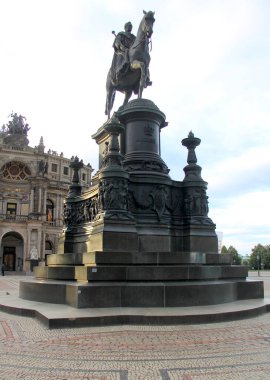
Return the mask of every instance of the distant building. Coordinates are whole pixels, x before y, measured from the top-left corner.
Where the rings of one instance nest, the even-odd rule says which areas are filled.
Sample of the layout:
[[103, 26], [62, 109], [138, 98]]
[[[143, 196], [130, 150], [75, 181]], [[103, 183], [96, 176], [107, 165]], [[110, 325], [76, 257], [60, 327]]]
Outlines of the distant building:
[[216, 231], [216, 232], [218, 239], [218, 253], [222, 253], [221, 252], [223, 237], [223, 232], [219, 231]]
[[[49, 150], [46, 154], [42, 136], [36, 148], [29, 147], [27, 138], [28, 126], [24, 121], [24, 117], [12, 114], [12, 121], [1, 129], [0, 136], [0, 263], [4, 263], [5, 271], [30, 271], [34, 262], [44, 266], [46, 256], [61, 250], [60, 243], [63, 232], [63, 205], [72, 177], [72, 171], [69, 165], [71, 160], [56, 152]], [[81, 182], [83, 189], [87, 189], [91, 184], [92, 167], [88, 164], [81, 169]]]

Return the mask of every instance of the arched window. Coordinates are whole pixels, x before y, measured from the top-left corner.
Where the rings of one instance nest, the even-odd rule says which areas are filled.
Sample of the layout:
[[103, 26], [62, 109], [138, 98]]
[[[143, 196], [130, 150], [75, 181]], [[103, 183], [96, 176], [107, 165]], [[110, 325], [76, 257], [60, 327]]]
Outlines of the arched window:
[[29, 168], [23, 163], [15, 161], [11, 161], [3, 165], [2, 169], [1, 167], [1, 172], [4, 178], [14, 180], [26, 180], [30, 175], [31, 177], [31, 172]]
[[53, 223], [54, 219], [54, 204], [51, 200], [47, 199], [46, 206], [46, 220], [51, 223]]
[[46, 240], [45, 243], [45, 250], [47, 251], [51, 251], [52, 249], [52, 243], [50, 241]]

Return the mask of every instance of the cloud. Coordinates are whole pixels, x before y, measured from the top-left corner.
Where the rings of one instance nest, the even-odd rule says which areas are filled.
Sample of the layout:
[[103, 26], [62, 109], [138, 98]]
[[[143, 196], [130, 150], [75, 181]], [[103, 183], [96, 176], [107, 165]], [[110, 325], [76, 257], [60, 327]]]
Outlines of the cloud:
[[224, 161], [216, 163], [209, 171], [207, 178], [207, 180], [211, 185], [212, 191], [219, 193], [225, 200], [227, 196], [237, 196], [243, 192], [252, 191], [259, 189], [261, 190], [269, 188], [270, 169], [270, 162], [269, 149], [266, 147], [254, 147], [234, 157], [229, 157]]
[[[70, 0], [11, 0], [0, 2], [0, 48], [2, 55], [0, 66], [0, 125], [6, 122], [12, 110], [26, 116], [31, 128], [29, 133], [30, 145], [35, 146], [43, 135], [46, 148], [61, 151], [68, 157], [77, 154], [97, 170], [97, 147], [91, 136], [107, 120], [104, 114], [106, 77], [112, 58], [113, 30], [120, 31], [128, 20], [132, 21], [135, 34], [142, 16], [142, 10], [154, 10], [156, 19], [153, 36], [150, 69], [153, 86], [145, 90], [143, 96], [153, 100], [166, 115], [170, 125], [161, 131], [161, 155], [171, 170], [172, 179], [183, 180], [183, 168], [186, 164], [187, 150], [181, 143], [191, 129], [202, 141], [196, 151], [203, 178], [209, 183], [210, 214], [218, 228], [224, 232], [224, 241], [246, 251], [254, 242], [269, 243], [265, 218], [269, 184], [270, 104], [270, 49], [269, 19], [270, 5], [267, 1], [239, 0], [207, 0], [203, 1], [187, 0], [148, 1]], [[124, 100], [122, 94], [117, 93], [114, 110], [118, 108]]]
[[236, 197], [227, 198], [220, 206], [210, 210], [210, 215], [217, 225], [217, 230], [223, 232], [223, 245], [235, 245], [241, 254], [249, 254], [251, 249], [256, 245], [262, 242], [269, 242], [269, 217], [266, 210], [270, 210], [270, 190], [263, 191], [256, 191], [240, 195]]

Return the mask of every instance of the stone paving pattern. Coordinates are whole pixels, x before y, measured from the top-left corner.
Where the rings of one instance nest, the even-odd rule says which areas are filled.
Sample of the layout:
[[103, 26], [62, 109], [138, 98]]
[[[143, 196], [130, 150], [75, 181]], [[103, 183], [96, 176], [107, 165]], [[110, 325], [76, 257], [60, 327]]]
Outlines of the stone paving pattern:
[[[79, 379], [98, 380], [149, 380], [157, 379], [168, 380], [188, 380], [251, 379], [270, 379], [270, 313], [254, 318], [232, 322], [198, 325], [158, 326], [125, 326], [99, 327], [49, 330], [35, 319], [0, 312], [0, 379], [32, 379], [75, 380]], [[18, 286], [18, 279], [14, 276], [0, 277], [0, 292], [10, 292]], [[270, 289], [270, 277], [264, 279], [266, 292]]]

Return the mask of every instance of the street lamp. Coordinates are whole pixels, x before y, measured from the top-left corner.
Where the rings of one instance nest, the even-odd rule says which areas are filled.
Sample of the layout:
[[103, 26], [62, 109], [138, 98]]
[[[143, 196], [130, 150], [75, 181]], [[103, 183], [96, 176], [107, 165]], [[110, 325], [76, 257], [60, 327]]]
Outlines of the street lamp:
[[257, 261], [258, 265], [257, 263], [258, 267], [258, 278], [260, 275], [260, 256], [261, 255], [257, 254]]

